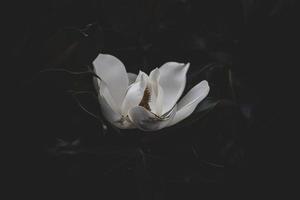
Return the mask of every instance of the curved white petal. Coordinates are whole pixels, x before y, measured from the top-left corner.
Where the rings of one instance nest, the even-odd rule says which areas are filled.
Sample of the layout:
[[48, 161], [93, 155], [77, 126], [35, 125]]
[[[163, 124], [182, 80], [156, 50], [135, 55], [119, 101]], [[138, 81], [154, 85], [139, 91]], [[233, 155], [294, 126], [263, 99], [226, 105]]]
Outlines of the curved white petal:
[[136, 81], [137, 75], [133, 73], [128, 72], [127, 75], [128, 75], [129, 85], [130, 85]]
[[129, 110], [134, 107], [138, 105], [141, 101], [143, 97], [145, 89], [147, 85], [147, 78], [145, 74], [141, 73], [139, 74], [139, 78], [137, 78], [137, 81], [131, 85], [129, 87], [126, 93], [124, 100], [122, 104], [122, 112], [123, 116], [127, 116]]
[[188, 70], [189, 66], [189, 63], [185, 64], [174, 62], [168, 62], [163, 65], [159, 68], [160, 74], [160, 78], [159, 83], [161, 86], [164, 92], [163, 106], [163, 110], [162, 112], [164, 113], [170, 110], [176, 103], [182, 94], [184, 90], [186, 82], [186, 74]]
[[116, 122], [120, 121], [122, 118], [121, 114], [117, 112], [114, 111], [105, 98], [101, 95], [98, 96], [98, 97], [100, 104], [102, 113], [106, 120], [113, 124]]
[[141, 81], [142, 78], [146, 78], [147, 82], [148, 80], [148, 75], [142, 71], [139, 71], [139, 74], [138, 74], [136, 79], [135, 82]]
[[134, 126], [129, 119], [130, 118], [124, 117], [120, 114], [120, 109], [115, 107], [115, 105], [114, 101], [111, 96], [109, 91], [104, 81], [101, 81], [100, 88], [100, 93], [98, 93], [98, 97], [101, 108], [101, 110], [105, 119], [115, 126], [122, 129], [128, 129], [135, 128]]
[[155, 68], [155, 69], [151, 71], [149, 77], [151, 81], [155, 82], [159, 81], [160, 76], [160, 72], [158, 68]]
[[118, 128], [123, 129], [131, 129], [135, 128], [134, 124], [128, 119], [127, 118], [122, 116], [121, 114], [116, 112], [109, 106], [107, 102], [103, 96], [99, 95], [99, 100], [101, 108], [102, 113], [106, 120]]
[[103, 81], [98, 82], [99, 84], [99, 92], [98, 96], [100, 96], [105, 99], [106, 102], [111, 108], [114, 112], [120, 113], [121, 110], [120, 109], [116, 104], [116, 103], [113, 98], [109, 90], [107, 84]]
[[158, 93], [156, 101], [156, 114], [160, 116], [166, 112], [163, 112], [163, 106], [164, 96], [164, 92], [161, 86], [159, 84], [158, 87]]
[[113, 100], [110, 95], [108, 90], [104, 84], [103, 81], [102, 84], [100, 86], [100, 92], [98, 96], [99, 101], [102, 113], [106, 120], [110, 122], [110, 123], [114, 123], [120, 120], [121, 120], [122, 117], [120, 113], [114, 109], [114, 104]]
[[179, 102], [177, 105], [177, 112], [175, 116], [171, 122], [168, 126], [171, 126], [181, 121], [189, 116], [194, 111], [197, 106], [208, 94], [210, 89], [207, 81], [205, 80], [203, 81], [202, 81], [191, 89]]
[[151, 99], [149, 103], [150, 107], [152, 112], [159, 116], [162, 115], [163, 101], [163, 97], [164, 97], [162, 88], [159, 84], [160, 74], [160, 72], [158, 68], [157, 68], [153, 70], [152, 70], [149, 76], [150, 81], [151, 95]]
[[164, 113], [162, 112], [163, 106], [163, 99], [164, 95], [162, 87], [158, 84], [156, 83], [152, 83], [148, 85], [148, 88], [150, 88], [151, 98], [149, 104], [151, 111], [152, 112], [157, 115], [160, 116]]
[[123, 63], [118, 59], [115, 57], [111, 55], [105, 54], [99, 54], [95, 60], [93, 62], [96, 74], [106, 83], [109, 91], [116, 104], [116, 106], [120, 107], [124, 97], [129, 82], [127, 73]]
[[129, 112], [129, 119], [133, 122], [136, 127], [142, 130], [147, 131], [153, 131], [161, 129], [167, 126], [173, 118], [175, 115], [176, 111], [176, 107], [174, 107], [172, 111], [170, 113], [166, 118], [160, 118], [154, 114], [143, 107], [139, 106], [130, 109]]

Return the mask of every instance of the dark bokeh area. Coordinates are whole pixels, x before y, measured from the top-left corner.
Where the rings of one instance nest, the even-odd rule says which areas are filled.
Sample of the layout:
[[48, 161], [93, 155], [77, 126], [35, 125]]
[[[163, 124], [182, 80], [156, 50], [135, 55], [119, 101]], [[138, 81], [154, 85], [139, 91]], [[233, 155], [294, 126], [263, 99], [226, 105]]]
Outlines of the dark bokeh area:
[[[18, 125], [13, 127], [12, 148], [14, 152], [11, 185], [29, 195], [40, 199], [51, 198], [69, 199], [80, 196], [84, 198], [153, 200], [239, 198], [287, 194], [285, 186], [290, 190], [294, 187], [291, 181], [295, 176], [292, 172], [295, 148], [291, 136], [296, 134], [296, 101], [298, 81], [296, 74], [299, 64], [298, 47], [299, 27], [297, 0], [271, 0], [267, 1], [245, 0], [220, 1], [214, 0], [147, 0], [143, 1], [99, 0], [74, 1], [70, 0], [51, 0], [47, 1], [11, 2], [9, 33], [9, 57], [16, 83], [14, 107], [18, 114], [14, 120]], [[119, 131], [103, 121], [95, 93], [92, 74], [87, 72], [92, 67], [91, 63], [100, 52], [115, 55], [125, 64], [127, 71], [137, 73], [139, 69], [148, 72], [168, 61], [191, 62], [188, 74], [187, 90], [205, 78], [210, 84], [210, 93], [204, 102], [200, 103], [193, 115], [178, 125], [149, 134], [145, 134], [138, 131]], [[84, 109], [92, 112], [96, 118], [87, 113]]]

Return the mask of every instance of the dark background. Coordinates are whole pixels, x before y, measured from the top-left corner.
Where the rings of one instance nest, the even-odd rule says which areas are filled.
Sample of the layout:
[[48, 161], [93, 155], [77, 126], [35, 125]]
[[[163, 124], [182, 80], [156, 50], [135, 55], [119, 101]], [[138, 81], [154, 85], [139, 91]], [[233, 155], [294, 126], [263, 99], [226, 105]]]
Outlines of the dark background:
[[[271, 0], [267, 1], [245, 0], [220, 1], [214, 0], [147, 0], [143, 1], [99, 0], [74, 1], [70, 0], [50, 1], [10, 1], [8, 46], [9, 58], [16, 85], [13, 89], [15, 114], [13, 120], [17, 125], [12, 125], [13, 134], [10, 145], [13, 163], [11, 185], [25, 194], [43, 199], [47, 197], [70, 199], [81, 195], [88, 200], [92, 196], [104, 199], [212, 199], [230, 197], [241, 198], [292, 194], [285, 189], [293, 189], [292, 180], [296, 178], [293, 170], [295, 157], [292, 152], [296, 151], [292, 136], [296, 134], [296, 100], [298, 79], [296, 73], [299, 66], [298, 45], [298, 8], [295, 0]], [[82, 90], [91, 89], [91, 77], [83, 75], [72, 75], [62, 72], [40, 72], [46, 69], [63, 69], [80, 72], [86, 71], [99, 52], [112, 54], [123, 61], [128, 71], [137, 73], [139, 68], [147, 72], [167, 61], [190, 62], [191, 66], [188, 76], [188, 88], [206, 78], [212, 86], [209, 98], [212, 102], [223, 100], [210, 113], [192, 125], [165, 130], [164, 136], [145, 136], [138, 132], [118, 133], [110, 127], [105, 131], [100, 123], [81, 109], [73, 97], [66, 91], [71, 89]], [[97, 103], [86, 96], [81, 96], [80, 102], [96, 111]]]

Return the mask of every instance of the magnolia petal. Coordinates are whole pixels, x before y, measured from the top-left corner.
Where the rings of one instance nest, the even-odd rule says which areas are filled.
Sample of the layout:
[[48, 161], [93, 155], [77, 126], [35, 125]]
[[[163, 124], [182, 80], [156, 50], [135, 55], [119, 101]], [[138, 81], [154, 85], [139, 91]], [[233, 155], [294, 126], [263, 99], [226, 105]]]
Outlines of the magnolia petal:
[[100, 83], [101, 81], [97, 78], [99, 77], [93, 77], [93, 84], [97, 93], [97, 95], [99, 95], [100, 89]]
[[186, 74], [188, 70], [189, 66], [189, 63], [185, 64], [174, 62], [168, 62], [163, 65], [159, 68], [160, 74], [160, 78], [159, 83], [161, 86], [164, 92], [163, 105], [163, 110], [162, 112], [164, 113], [170, 110], [176, 103], [182, 94], [184, 90], [186, 83]]
[[108, 103], [105, 98], [101, 95], [98, 96], [98, 97], [101, 108], [102, 113], [106, 120], [113, 124], [121, 120], [122, 118], [121, 114], [117, 112], [116, 113]]
[[164, 92], [161, 86], [159, 84], [158, 87], [158, 93], [156, 101], [156, 114], [160, 116], [163, 114], [163, 106], [164, 96]]
[[136, 81], [137, 75], [133, 73], [129, 73], [131, 72], [127, 73], [129, 82], [129, 86], [130, 85]]
[[169, 117], [163, 118], [159, 118], [158, 116], [144, 108], [145, 107], [138, 106], [129, 110], [129, 115], [128, 113], [129, 118], [137, 128], [138, 128], [145, 131], [153, 131], [161, 129], [167, 126], [173, 118], [175, 115], [176, 111], [176, 107], [172, 110], [168, 116]]
[[123, 116], [127, 116], [129, 110], [134, 107], [138, 105], [141, 101], [143, 97], [145, 89], [147, 85], [147, 75], [140, 73], [135, 83], [131, 84], [127, 90], [124, 100], [122, 104], [122, 112]]
[[129, 82], [127, 73], [124, 65], [120, 60], [115, 57], [111, 55], [105, 54], [99, 54], [95, 60], [93, 62], [94, 67], [97, 75], [106, 83], [109, 91], [116, 104], [119, 108], [123, 100]]
[[111, 107], [114, 112], [116, 112], [120, 113], [120, 108], [116, 106], [116, 103], [113, 98], [109, 90], [107, 84], [103, 81], [98, 82], [99, 84], [99, 91], [98, 96], [100, 96], [100, 95], [106, 100], [107, 104]]
[[205, 80], [203, 81], [202, 81], [191, 89], [179, 102], [177, 105], [177, 112], [175, 116], [171, 122], [168, 126], [171, 126], [181, 121], [191, 115], [192, 113], [200, 102], [208, 95], [210, 89], [207, 81]]
[[155, 68], [155, 69], [151, 71], [149, 76], [150, 80], [154, 82], [158, 82], [160, 77], [160, 72], [158, 68]]
[[160, 72], [158, 68], [157, 68], [153, 70], [152, 70], [149, 76], [151, 88], [151, 100], [149, 103], [150, 107], [152, 112], [159, 116], [162, 115], [163, 97], [163, 90], [161, 86], [159, 84], [160, 76]]
[[164, 96], [162, 87], [159, 84], [155, 83], [151, 83], [150, 86], [147, 87], [150, 88], [151, 98], [149, 103], [150, 109], [151, 107], [151, 112], [152, 112], [157, 115], [160, 116], [164, 113], [162, 113], [163, 105], [163, 98]]
[[106, 120], [116, 127], [122, 129], [131, 129], [135, 128], [134, 124], [128, 119], [125, 117], [124, 117], [119, 113], [114, 111], [109, 105], [103, 96], [100, 95], [99, 98], [101, 109], [103, 115]]
[[101, 81], [100, 88], [100, 93], [98, 93], [98, 97], [102, 113], [106, 120], [108, 121], [115, 126], [121, 129], [130, 129], [135, 128], [134, 125], [135, 124], [132, 124], [128, 117], [123, 117], [120, 113], [119, 109], [116, 109], [115, 104], [106, 86], [105, 82]]
[[146, 78], [147, 82], [148, 80], [148, 75], [142, 71], [139, 71], [139, 73], [135, 81], [136, 82], [141, 81], [142, 78]]

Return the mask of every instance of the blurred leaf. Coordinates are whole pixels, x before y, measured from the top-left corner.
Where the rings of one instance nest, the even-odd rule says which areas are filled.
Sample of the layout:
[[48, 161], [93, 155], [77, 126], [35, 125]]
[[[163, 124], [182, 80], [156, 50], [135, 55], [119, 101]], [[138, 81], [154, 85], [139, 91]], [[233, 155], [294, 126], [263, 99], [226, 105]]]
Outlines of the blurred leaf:
[[80, 140], [79, 138], [73, 141], [67, 141], [57, 138], [56, 143], [54, 146], [55, 147], [48, 147], [47, 151], [51, 154], [56, 156], [65, 155], [73, 155], [78, 154], [78, 150], [80, 147]]
[[201, 102], [200, 103], [196, 108], [194, 112], [197, 113], [206, 112], [214, 108], [217, 104], [221, 102], [221, 100], [217, 100], [213, 98], [208, 97], [206, 98]]

